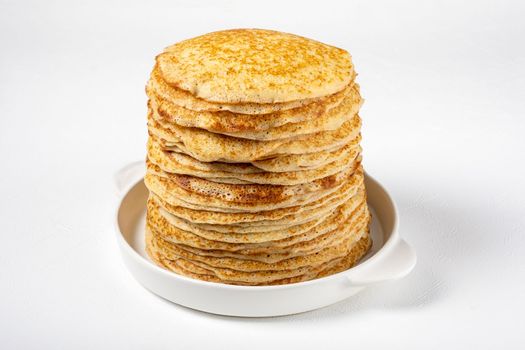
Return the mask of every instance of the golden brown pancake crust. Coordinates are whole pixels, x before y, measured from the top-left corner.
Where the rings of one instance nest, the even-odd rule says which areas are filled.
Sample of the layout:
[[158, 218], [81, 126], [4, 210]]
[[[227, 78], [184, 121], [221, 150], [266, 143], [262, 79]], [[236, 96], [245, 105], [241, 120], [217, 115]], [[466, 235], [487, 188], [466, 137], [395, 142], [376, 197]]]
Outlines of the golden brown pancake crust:
[[267, 30], [251, 29], [239, 29], [215, 32], [180, 42], [167, 48], [164, 52], [157, 56], [157, 63], [164, 79], [169, 84], [207, 101], [229, 103], [276, 103], [308, 99], [329, 95], [341, 90], [350, 83], [353, 71], [350, 55], [344, 50], [302, 37], [290, 34]]

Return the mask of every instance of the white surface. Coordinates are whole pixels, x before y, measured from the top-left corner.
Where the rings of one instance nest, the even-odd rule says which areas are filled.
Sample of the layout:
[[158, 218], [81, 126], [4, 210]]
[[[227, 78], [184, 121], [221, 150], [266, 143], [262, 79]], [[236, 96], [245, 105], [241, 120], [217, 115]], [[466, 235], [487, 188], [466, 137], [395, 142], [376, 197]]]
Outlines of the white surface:
[[370, 229], [373, 244], [367, 255], [355, 266], [343, 272], [305, 282], [271, 286], [238, 286], [207, 282], [184, 277], [158, 267], [147, 255], [144, 245], [146, 214], [146, 205], [148, 191], [142, 180], [145, 164], [141, 160], [124, 167], [116, 176], [122, 194], [115, 220], [115, 232], [124, 263], [136, 280], [153, 293], [180, 305], [218, 315], [253, 317], [261, 317], [291, 315], [322, 308], [350, 297], [361, 291], [366, 287], [371, 288], [377, 283], [400, 279], [412, 271], [416, 262], [416, 256], [412, 247], [400, 237], [398, 229], [398, 214], [394, 203], [386, 190], [368, 174], [364, 175], [368, 201], [372, 217]]
[[[1, 154], [0, 223], [3, 248], [0, 258], [0, 344], [1, 349], [94, 348], [128, 349], [149, 348], [201, 349], [207, 345], [231, 349], [312, 348], [434, 348], [519, 349], [524, 347], [525, 243], [525, 128], [524, 105], [525, 78], [523, 2], [497, 1], [449, 2], [354, 2], [339, 6], [323, 0], [305, 6], [260, 0], [254, 8], [232, 1], [218, 6], [189, 1], [177, 6], [172, 0], [160, 3], [109, 2], [30, 2], [0, 1], [0, 150]], [[112, 224], [116, 196], [111, 175], [122, 166], [144, 155], [146, 134], [144, 86], [156, 52], [172, 42], [215, 29], [246, 26], [267, 27], [304, 34], [351, 50], [366, 102], [363, 108], [365, 165], [393, 194], [400, 208], [401, 234], [417, 249], [419, 261], [414, 271], [405, 279], [365, 291], [357, 297], [314, 312], [289, 317], [250, 320], [212, 316], [175, 306], [142, 289], [125, 269], [118, 254]]]

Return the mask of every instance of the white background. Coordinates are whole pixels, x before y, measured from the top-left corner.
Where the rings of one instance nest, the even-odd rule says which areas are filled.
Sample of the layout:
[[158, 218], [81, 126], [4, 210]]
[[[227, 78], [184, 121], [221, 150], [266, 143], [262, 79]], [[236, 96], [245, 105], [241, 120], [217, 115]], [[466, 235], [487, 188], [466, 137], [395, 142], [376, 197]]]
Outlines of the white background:
[[[525, 348], [525, 101], [525, 6], [517, 1], [428, 2], [288, 2], [282, 1], [236, 2], [137, 2], [0, 1], [0, 258], [0, 349], [137, 349], [141, 348], [200, 349], [346, 348], [440, 349], [445, 348], [514, 349]], [[208, 315], [171, 304], [147, 292], [136, 283], [120, 261], [112, 226], [117, 197], [112, 175], [126, 163], [144, 158], [146, 137], [146, 100], [144, 88], [155, 54], [171, 43], [213, 30], [237, 27], [261, 27], [297, 33], [345, 48], [352, 53], [366, 102], [362, 110], [365, 168], [387, 186], [400, 206], [401, 234], [416, 248], [419, 260], [414, 272], [403, 280], [371, 288], [353, 298], [318, 311], [288, 317], [261, 319], [241, 319]]]

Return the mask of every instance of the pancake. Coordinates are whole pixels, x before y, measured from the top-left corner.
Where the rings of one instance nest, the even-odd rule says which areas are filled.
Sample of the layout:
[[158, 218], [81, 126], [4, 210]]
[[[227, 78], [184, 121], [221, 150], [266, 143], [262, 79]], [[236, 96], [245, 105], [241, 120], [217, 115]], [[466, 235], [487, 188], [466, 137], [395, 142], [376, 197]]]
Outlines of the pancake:
[[[170, 122], [175, 123], [181, 126], [201, 128], [212, 132], [236, 135], [241, 135], [245, 132], [262, 132], [289, 124], [294, 124], [313, 120], [337, 107], [345, 100], [351, 101], [352, 105], [358, 107], [362, 102], [359, 92], [359, 85], [353, 82], [338, 93], [319, 99], [300, 107], [262, 114], [255, 114], [236, 113], [226, 110], [215, 111], [197, 110], [186, 108], [184, 103], [176, 99], [171, 98], [171, 94], [161, 94], [153, 86], [152, 80], [146, 87], [147, 96], [158, 106], [156, 110], [160, 116]], [[152, 79], [154, 79], [155, 73], [157, 68], [153, 68]], [[163, 87], [170, 89], [167, 85]]]
[[325, 97], [278, 103], [268, 103], [264, 104], [254, 103], [244, 103], [240, 104], [230, 103], [214, 103], [196, 97], [184, 90], [171, 86], [165, 82], [156, 64], [155, 66], [146, 87], [146, 93], [151, 95], [151, 92], [163, 99], [167, 100], [176, 105], [195, 111], [208, 111], [212, 112], [223, 111], [229, 111], [234, 113], [250, 115], [261, 115], [305, 107], [312, 103], [321, 102], [330, 96]]
[[223, 134], [235, 137], [256, 140], [274, 140], [336, 129], [357, 113], [362, 102], [357, 84], [353, 84], [341, 92], [342, 97], [334, 96], [325, 101], [310, 104], [304, 108], [298, 108], [276, 113], [261, 115], [252, 115], [236, 114], [229, 112], [204, 112], [192, 111], [158, 98], [154, 93], [149, 93], [154, 118], [160, 121], [176, 124], [183, 127], [189, 127], [200, 128], [211, 132]]
[[[229, 236], [225, 234], [218, 234], [212, 231], [198, 230], [186, 231], [172, 225], [152, 202], [148, 202], [148, 224], [151, 231], [158, 237], [168, 242], [207, 251], [234, 252], [245, 255], [256, 254], [297, 253], [319, 249], [330, 244], [337, 238], [341, 239], [351, 230], [355, 229], [360, 223], [368, 220], [368, 213], [365, 202], [356, 200], [336, 210], [332, 214], [304, 231], [295, 226], [286, 230], [261, 233], [253, 233], [244, 235], [247, 239], [251, 239], [251, 243], [233, 243], [220, 241], [222, 237]], [[203, 238], [212, 236], [214, 239]]]
[[316, 266], [304, 266], [296, 269], [284, 270], [269, 270], [254, 272], [246, 272], [229, 269], [218, 270], [201, 263], [197, 263], [184, 258], [175, 256], [167, 257], [160, 252], [151, 233], [147, 232], [146, 237], [146, 250], [149, 256], [156, 262], [167, 269], [182, 275], [211, 282], [242, 285], [269, 285], [295, 283], [312, 279], [339, 272], [347, 269], [354, 265], [362, 256], [364, 256], [371, 246], [371, 241], [368, 232], [366, 231], [357, 242], [349, 245], [345, 255], [319, 264]]
[[203, 162], [212, 162], [217, 161], [237, 163], [243, 163], [266, 159], [281, 155], [312, 153], [336, 149], [343, 146], [355, 138], [360, 133], [361, 121], [358, 115], [353, 116], [351, 120], [347, 121], [337, 130], [299, 136], [295, 138], [269, 141], [260, 141], [235, 138], [230, 136], [212, 133], [201, 129], [181, 127], [175, 124], [164, 123], [151, 117], [151, 111], [148, 120], [149, 133], [157, 137], [162, 148], [166, 150], [173, 150], [187, 154]]
[[[349, 221], [348, 224], [352, 224], [352, 227], [343, 225], [338, 229], [331, 231], [307, 241], [298, 243], [290, 247], [273, 249], [273, 247], [259, 248], [237, 251], [226, 251], [218, 249], [203, 249], [169, 241], [164, 240], [163, 237], [154, 230], [149, 228], [160, 246], [166, 247], [170, 249], [175, 246], [174, 251], [181, 249], [191, 254], [203, 257], [222, 258], [229, 258], [250, 261], [262, 262], [268, 264], [272, 264], [287, 259], [314, 254], [330, 247], [341, 243], [350, 236], [356, 234], [363, 229], [366, 225], [357, 226], [355, 221]], [[364, 213], [362, 211], [359, 222], [364, 221]]]
[[[310, 240], [298, 243], [288, 247], [282, 248], [275, 248], [271, 246], [238, 251], [226, 251], [218, 249], [203, 249], [178, 243], [174, 243], [179, 248], [193, 254], [205, 257], [222, 258], [232, 258], [234, 259], [256, 261], [271, 264], [287, 259], [314, 254], [324, 249], [341, 243], [349, 237], [359, 232], [365, 225], [363, 224], [359, 226], [357, 222], [364, 222], [365, 214], [362, 210], [358, 219], [348, 221], [347, 224], [353, 226], [346, 226], [343, 224], [337, 229], [323, 234]], [[159, 240], [172, 246], [173, 242], [166, 241], [159, 236]]]
[[310, 203], [338, 190], [345, 182], [349, 178], [353, 176], [354, 172], [362, 172], [362, 167], [355, 163], [355, 167], [349, 168], [333, 175], [304, 184], [287, 186], [283, 185], [261, 185], [257, 184], [241, 185], [235, 185], [211, 182], [200, 178], [184, 175], [169, 174], [165, 177], [147, 172], [144, 181], [147, 188], [170, 204], [182, 206], [187, 208], [226, 212], [253, 212], [283, 208]]
[[347, 168], [354, 167], [356, 163], [360, 162], [361, 147], [351, 148], [339, 159], [320, 168], [286, 172], [266, 172], [252, 166], [237, 167], [220, 164], [223, 169], [229, 168], [235, 172], [219, 171], [218, 169], [208, 170], [214, 166], [209, 163], [200, 162], [188, 156], [171, 152], [162, 151], [161, 147], [153, 141], [149, 139], [148, 146], [148, 155], [147, 168], [149, 172], [161, 176], [168, 177], [167, 173], [195, 176], [215, 182], [244, 184], [248, 183], [278, 185], [295, 185], [309, 182], [330, 176], [342, 171]]
[[[285, 236], [288, 231], [293, 227], [295, 231], [302, 230], [299, 233], [303, 232], [320, 222], [330, 215], [340, 206], [344, 204], [354, 197], [355, 189], [338, 197], [324, 205], [295, 214], [293, 212], [289, 214], [286, 207], [282, 209], [288, 214], [278, 220], [263, 220], [253, 221], [229, 224], [213, 224], [192, 222], [172, 214], [161, 206], [162, 215], [169, 220], [171, 224], [181, 229], [191, 231], [202, 230], [209, 234], [213, 233], [224, 234], [231, 238], [255, 233], [259, 234], [273, 232], [279, 232], [279, 234]], [[358, 189], [357, 196], [364, 190]], [[251, 237], [246, 239], [252, 239]]]
[[[344, 258], [338, 259], [312, 269], [302, 275], [298, 276], [257, 283], [251, 283], [238, 280], [234, 280], [224, 281], [219, 278], [210, 271], [197, 266], [191, 266], [191, 263], [186, 264], [182, 263], [184, 259], [169, 260], [158, 253], [151, 244], [146, 244], [146, 250], [151, 259], [161, 266], [169, 270], [184, 276], [205, 281], [219, 283], [253, 286], [272, 285], [295, 283], [322, 277], [339, 272], [343, 271], [353, 266], [358, 260], [364, 256], [371, 246], [371, 242], [369, 234], [359, 240]], [[187, 265], [190, 265], [190, 270], [187, 269]]]
[[[289, 244], [303, 240], [307, 240], [331, 230], [335, 229], [335, 225], [348, 219], [353, 212], [365, 204], [364, 191], [360, 192], [340, 205], [328, 211], [317, 219], [313, 219], [299, 224], [292, 223], [276, 230], [267, 230], [255, 223], [250, 227], [254, 229], [247, 232], [238, 232], [230, 231], [222, 232], [217, 230], [215, 225], [205, 226], [192, 223], [178, 218], [167, 212], [151, 197], [148, 201], [148, 224], [157, 230], [167, 240], [182, 243], [185, 239], [201, 242], [207, 241], [224, 242], [230, 248], [248, 249], [254, 245], [260, 246], [272, 241], [272, 245], [284, 243]], [[202, 244], [195, 246], [203, 249]]]
[[187, 168], [194, 169], [198, 171], [235, 173], [250, 174], [266, 172], [285, 172], [316, 169], [339, 160], [359, 146], [361, 138], [359, 134], [348, 143], [334, 150], [311, 153], [292, 155], [284, 155], [248, 163], [202, 162], [186, 154], [173, 151], [164, 150], [157, 139], [152, 135], [148, 140], [148, 158], [169, 172], [169, 168]]
[[307, 222], [309, 219], [317, 217], [319, 212], [326, 213], [332, 210], [353, 196], [359, 191], [364, 189], [364, 179], [363, 172], [358, 170], [355, 174], [336, 191], [327, 195], [320, 199], [309, 203], [305, 205], [295, 205], [291, 207], [255, 212], [221, 212], [187, 208], [177, 205], [177, 203], [170, 203], [152, 192], [150, 195], [161, 207], [173, 216], [200, 226], [202, 228], [212, 227], [216, 231], [228, 233], [235, 232], [231, 227], [246, 225], [256, 222], [259, 227], [265, 225], [289, 225]]
[[302, 37], [275, 31], [255, 29], [239, 29], [214, 32], [174, 44], [157, 56], [156, 61], [162, 76], [169, 85], [188, 92], [198, 98], [217, 103], [280, 103], [322, 97], [336, 93], [349, 84], [353, 74], [353, 67], [350, 55], [344, 50]]
[[222, 256], [218, 257], [195, 254], [187, 250], [183, 249], [178, 245], [168, 243], [155, 237], [157, 247], [160, 249], [163, 255], [169, 258], [180, 257], [192, 261], [196, 264], [208, 268], [217, 272], [224, 272], [225, 269], [238, 271], [255, 273], [265, 271], [294, 270], [302, 267], [315, 266], [331, 260], [335, 258], [344, 256], [351, 247], [351, 245], [357, 241], [366, 233], [366, 229], [364, 228], [354, 234], [345, 236], [343, 241], [332, 246], [326, 247], [312, 254], [300, 255], [270, 263], [254, 260], [233, 258], [226, 256]]

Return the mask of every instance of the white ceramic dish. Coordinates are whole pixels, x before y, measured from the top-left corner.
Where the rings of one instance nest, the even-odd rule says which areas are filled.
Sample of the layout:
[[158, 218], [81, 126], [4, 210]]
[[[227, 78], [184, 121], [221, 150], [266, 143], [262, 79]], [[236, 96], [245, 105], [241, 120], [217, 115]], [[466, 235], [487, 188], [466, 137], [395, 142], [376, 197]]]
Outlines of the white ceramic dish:
[[320, 308], [350, 297], [368, 286], [379, 282], [401, 278], [408, 274], [415, 267], [416, 257], [414, 250], [398, 235], [398, 217], [395, 205], [388, 193], [379, 183], [367, 174], [366, 181], [368, 200], [373, 216], [371, 231], [373, 242], [373, 248], [358, 265], [346, 271], [323, 278], [294, 284], [275, 286], [237, 286], [214, 283], [191, 279], [165, 270], [157, 266], [149, 260], [144, 250], [145, 204], [148, 193], [142, 181], [145, 167], [143, 162], [137, 162], [124, 167], [116, 176], [116, 181], [121, 197], [117, 211], [115, 228], [118, 242], [125, 265], [140, 284], [154, 293], [173, 302], [190, 308], [221, 315], [252, 317], [277, 316], [303, 312]]

